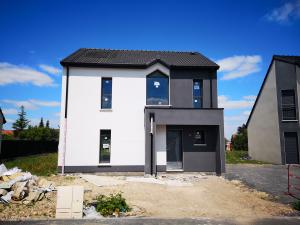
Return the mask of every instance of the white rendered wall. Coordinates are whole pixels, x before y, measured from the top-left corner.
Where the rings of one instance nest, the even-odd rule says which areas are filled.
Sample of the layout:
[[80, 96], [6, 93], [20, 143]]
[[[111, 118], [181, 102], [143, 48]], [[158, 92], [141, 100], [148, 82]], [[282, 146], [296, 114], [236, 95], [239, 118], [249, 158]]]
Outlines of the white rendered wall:
[[156, 159], [157, 165], [166, 165], [166, 147], [167, 149], [166, 142], [166, 126], [164, 125], [157, 125], [156, 128], [155, 143], [156, 155]]
[[[150, 73], [158, 69], [169, 76], [169, 70], [160, 64], [156, 64], [146, 69], [122, 69], [100, 68], [77, 68], [71, 67], [69, 74], [68, 111], [65, 166], [94, 166], [99, 165], [100, 129], [111, 129], [111, 165], [145, 165], [145, 144], [144, 121], [144, 109], [146, 102], [146, 76]], [[101, 77], [112, 77], [112, 111], [107, 111], [101, 110]], [[62, 163], [64, 132], [64, 115], [65, 99], [66, 71], [64, 70], [62, 81], [61, 121], [60, 124], [61, 130], [60, 134], [59, 155], [59, 164], [61, 167]]]

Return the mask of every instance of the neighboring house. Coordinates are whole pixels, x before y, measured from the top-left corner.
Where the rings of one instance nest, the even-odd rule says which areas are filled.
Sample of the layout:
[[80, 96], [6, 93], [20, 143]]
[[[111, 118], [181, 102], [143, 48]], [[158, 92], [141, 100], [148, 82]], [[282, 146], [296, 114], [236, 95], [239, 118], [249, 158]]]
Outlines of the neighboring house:
[[1, 149], [2, 135], [2, 130], [3, 124], [7, 123], [6, 122], [4, 115], [0, 107], [0, 155], [1, 153]]
[[230, 141], [229, 140], [226, 144], [226, 151], [232, 151], [232, 145]]
[[219, 66], [199, 53], [193, 52], [147, 51], [91, 49], [80, 49], [61, 61], [63, 68], [59, 155], [58, 165], [61, 172], [112, 172], [144, 171], [147, 175], [162, 171], [208, 171], [220, 173], [225, 171], [223, 111], [217, 104], [217, 71]]
[[249, 155], [254, 159], [277, 164], [288, 164], [299, 163], [299, 139], [300, 133], [299, 124], [300, 82], [300, 56], [282, 56], [274, 55], [265, 78], [247, 122]]

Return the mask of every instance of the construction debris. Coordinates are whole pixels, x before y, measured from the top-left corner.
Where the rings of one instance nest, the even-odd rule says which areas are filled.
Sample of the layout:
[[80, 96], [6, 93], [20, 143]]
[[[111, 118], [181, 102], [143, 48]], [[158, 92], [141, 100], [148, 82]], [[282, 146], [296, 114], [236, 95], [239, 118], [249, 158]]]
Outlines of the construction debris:
[[104, 218], [101, 214], [97, 212], [95, 206], [87, 206], [83, 208], [84, 218], [85, 219], [99, 219]]
[[126, 183], [125, 179], [121, 179], [117, 177], [99, 176], [95, 175], [84, 174], [80, 175], [80, 177], [88, 182], [89, 182], [99, 187], [108, 186], [114, 186], [119, 185], [126, 184]]
[[39, 179], [35, 176], [28, 172], [22, 172], [22, 170], [16, 167], [8, 170], [3, 163], [0, 166], [0, 203], [9, 204], [10, 202], [14, 202], [24, 204], [28, 204], [33, 203], [42, 199], [45, 195], [45, 193], [50, 192], [55, 190], [55, 188], [51, 182], [49, 182], [44, 179]]
[[193, 186], [193, 184], [192, 183], [179, 180], [169, 179], [165, 178], [143, 177], [128, 177], [127, 176], [126, 181], [132, 182], [136, 182], [157, 184], [171, 186], [181, 186], [179, 187], [186, 186]]

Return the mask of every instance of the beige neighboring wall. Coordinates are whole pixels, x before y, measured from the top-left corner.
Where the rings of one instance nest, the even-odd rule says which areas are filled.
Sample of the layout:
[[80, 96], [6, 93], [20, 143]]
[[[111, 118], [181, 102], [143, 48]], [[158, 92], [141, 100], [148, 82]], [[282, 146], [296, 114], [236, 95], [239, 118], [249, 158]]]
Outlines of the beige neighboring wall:
[[277, 101], [276, 81], [275, 70], [275, 62], [273, 61], [265, 82], [264, 86], [258, 99], [257, 98], [256, 107], [253, 109], [252, 116], [248, 124], [248, 142], [249, 154], [253, 159], [278, 164], [282, 164], [281, 157], [280, 137], [279, 132], [278, 110]]

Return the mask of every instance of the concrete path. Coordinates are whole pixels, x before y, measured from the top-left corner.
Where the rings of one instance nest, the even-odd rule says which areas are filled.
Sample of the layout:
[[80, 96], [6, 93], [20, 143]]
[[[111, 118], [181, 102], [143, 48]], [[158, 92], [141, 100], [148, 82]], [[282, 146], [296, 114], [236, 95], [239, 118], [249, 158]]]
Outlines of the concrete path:
[[278, 165], [265, 165], [235, 164], [237, 165], [231, 164], [226, 165], [226, 171], [225, 178], [231, 180], [240, 180], [247, 185], [260, 191], [266, 192], [278, 198], [279, 201], [283, 203], [290, 203], [296, 200], [295, 199], [285, 194], [287, 190], [287, 181], [288, 183], [287, 175], [287, 171], [286, 166]]
[[58, 225], [70, 225], [68, 224], [77, 225], [138, 225], [158, 225], [156, 224], [165, 225], [295, 225], [300, 224], [300, 218], [296, 217], [275, 217], [273, 218], [251, 219], [244, 219], [240, 220], [232, 219], [210, 219], [206, 218], [196, 219], [170, 219], [148, 218], [143, 218], [127, 219], [123, 218], [119, 219], [112, 219], [90, 220], [36, 220], [14, 221], [0, 221], [0, 224], [11, 225]]

